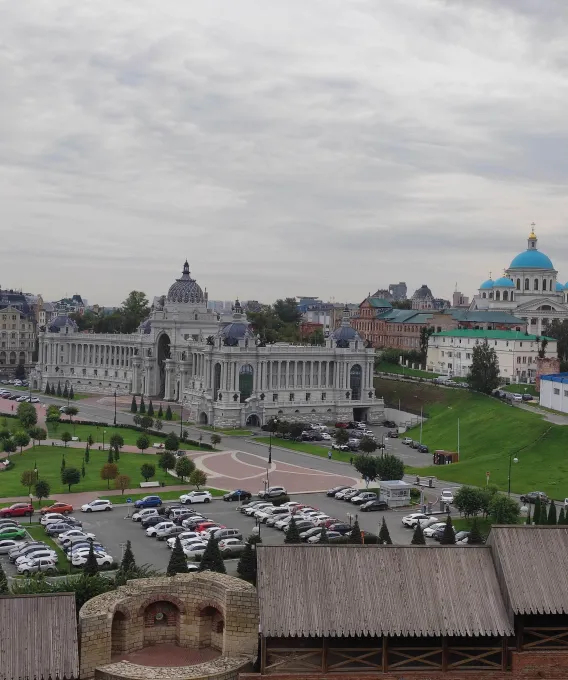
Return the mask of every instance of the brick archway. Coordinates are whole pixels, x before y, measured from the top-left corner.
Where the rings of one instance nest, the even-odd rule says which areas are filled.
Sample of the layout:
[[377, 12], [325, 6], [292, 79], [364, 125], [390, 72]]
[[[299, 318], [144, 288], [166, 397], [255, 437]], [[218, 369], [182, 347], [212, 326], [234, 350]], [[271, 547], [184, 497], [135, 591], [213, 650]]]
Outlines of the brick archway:
[[175, 606], [179, 610], [180, 614], [186, 614], [186, 607], [182, 600], [166, 593], [156, 593], [144, 600], [138, 609], [138, 615], [142, 617], [149, 606], [157, 602], [168, 602]]
[[211, 648], [219, 651], [223, 651], [224, 645], [225, 617], [221, 608], [215, 605], [207, 604], [199, 606], [198, 622], [199, 620], [199, 633], [198, 646], [200, 649], [205, 648]]

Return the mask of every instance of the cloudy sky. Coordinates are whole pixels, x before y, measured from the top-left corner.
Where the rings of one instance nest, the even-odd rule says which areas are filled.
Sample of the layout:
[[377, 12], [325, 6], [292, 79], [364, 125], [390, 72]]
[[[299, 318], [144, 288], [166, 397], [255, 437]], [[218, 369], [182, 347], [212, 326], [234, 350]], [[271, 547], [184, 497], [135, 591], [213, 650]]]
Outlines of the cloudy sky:
[[0, 285], [41, 293], [49, 300], [80, 291], [91, 303], [118, 304], [132, 288], [156, 295], [166, 291], [187, 256], [193, 274], [213, 299], [252, 298], [268, 301], [284, 295], [317, 295], [324, 299], [358, 301], [376, 288], [405, 279], [411, 290], [426, 282], [437, 296], [450, 296], [455, 285], [470, 295], [491, 270], [497, 275], [525, 245], [530, 223], [536, 221], [540, 247], [551, 256], [563, 282], [568, 279], [568, 86], [568, 4], [561, 0], [90, 0], [0, 0], [0, 196], [3, 257]]

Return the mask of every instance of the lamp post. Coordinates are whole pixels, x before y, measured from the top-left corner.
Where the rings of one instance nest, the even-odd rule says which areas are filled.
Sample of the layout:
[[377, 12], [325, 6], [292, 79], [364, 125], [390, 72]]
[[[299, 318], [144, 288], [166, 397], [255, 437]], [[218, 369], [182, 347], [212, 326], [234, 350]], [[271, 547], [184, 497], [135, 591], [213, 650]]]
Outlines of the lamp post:
[[183, 437], [183, 396], [180, 401], [180, 438], [181, 441]]
[[509, 455], [508, 479], [508, 495], [510, 498], [511, 490], [511, 477], [512, 463], [518, 463], [518, 459], [517, 457], [513, 457], [513, 453], [512, 451]]
[[114, 394], [114, 426], [116, 426], [117, 422], [117, 393], [115, 389]]
[[104, 452], [105, 446], [105, 438], [106, 430], [103, 429], [102, 440], [102, 449]]
[[70, 380], [69, 382], [68, 378], [65, 382], [65, 387], [67, 390], [67, 406], [69, 406], [70, 395], [69, 397]]

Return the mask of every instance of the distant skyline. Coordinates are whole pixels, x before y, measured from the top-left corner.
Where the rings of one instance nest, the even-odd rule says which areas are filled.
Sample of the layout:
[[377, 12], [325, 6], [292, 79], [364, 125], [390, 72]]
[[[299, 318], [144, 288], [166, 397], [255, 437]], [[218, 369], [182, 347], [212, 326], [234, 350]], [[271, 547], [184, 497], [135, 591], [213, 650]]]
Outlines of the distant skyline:
[[0, 195], [3, 255], [0, 285], [42, 294], [48, 301], [78, 292], [93, 303], [116, 307], [132, 289], [144, 290], [150, 298], [167, 292], [187, 256], [193, 276], [213, 299], [258, 299], [266, 303], [301, 290], [325, 300], [358, 302], [378, 288], [405, 279], [409, 295], [425, 282], [437, 297], [450, 298], [455, 286], [470, 298], [491, 270], [496, 277], [524, 247], [533, 221], [541, 250], [550, 256], [563, 283], [568, 280], [568, 165], [566, 115], [568, 108], [568, 5], [554, 0], [309, 0], [240, 0], [231, 4], [220, 0], [82, 0], [51, 0], [47, 3], [7, 0], [0, 4], [0, 77], [2, 84], [2, 124], [0, 128]]

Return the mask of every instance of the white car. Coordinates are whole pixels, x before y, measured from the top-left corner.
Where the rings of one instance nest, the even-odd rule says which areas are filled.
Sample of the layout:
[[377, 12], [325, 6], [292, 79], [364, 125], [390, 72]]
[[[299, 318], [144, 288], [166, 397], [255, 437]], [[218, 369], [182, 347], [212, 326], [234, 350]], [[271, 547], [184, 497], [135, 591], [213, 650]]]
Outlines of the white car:
[[322, 432], [321, 435], [323, 440], [329, 441], [333, 439], [332, 438], [330, 434], [326, 432]]
[[344, 489], [336, 493], [334, 497], [337, 499], [342, 500], [347, 492], [357, 491], [356, 490], [356, 489], [350, 487], [346, 489]]
[[435, 523], [439, 523], [439, 516], [430, 516], [423, 519], [419, 520], [420, 525], [422, 529], [424, 529], [429, 526]]
[[82, 531], [81, 529], [72, 529], [70, 530], [58, 535], [56, 541], [62, 545], [66, 543], [69, 539], [76, 538], [94, 539], [96, 537], [95, 534]]
[[454, 496], [453, 491], [452, 489], [442, 489], [441, 493], [440, 500], [444, 502], [444, 503], [453, 504], [454, 500]]
[[223, 528], [217, 525], [216, 525], [207, 528], [200, 532], [199, 533], [202, 538], [204, 542], [209, 540], [211, 533], [212, 533], [219, 530]]
[[167, 529], [168, 530], [176, 526], [173, 522], [169, 521], [164, 521], [153, 526], [146, 528], [146, 536], [153, 537], [157, 536], [159, 530], [161, 532]]
[[145, 518], [150, 516], [159, 515], [157, 508], [147, 508], [136, 512], [132, 516], [132, 521], [141, 522]]
[[412, 438], [406, 437], [405, 437], [401, 440], [402, 444], [408, 445], [412, 443]]
[[210, 503], [213, 498], [209, 491], [192, 491], [187, 494], [180, 495], [180, 501], [182, 504], [205, 503]]
[[55, 551], [47, 548], [39, 548], [36, 550], [30, 552], [23, 556], [17, 558], [15, 562], [16, 566], [36, 559], [45, 558], [49, 558], [56, 562], [57, 562], [57, 555]]
[[67, 519], [62, 513], [47, 513], [41, 516], [40, 520], [40, 524], [44, 526], [51, 522], [63, 522]]
[[86, 513], [102, 511], [109, 511], [113, 509], [112, 504], [110, 500], [102, 499], [97, 499], [81, 506], [81, 511]]
[[413, 513], [402, 518], [402, 522], [403, 526], [413, 528], [415, 527], [419, 520], [428, 519], [428, 515], [421, 513]]
[[176, 538], [179, 538], [182, 543], [191, 539], [195, 539], [200, 540], [198, 532], [190, 531], [180, 533], [177, 537], [172, 537], [166, 540], [166, 543], [169, 549], [171, 549], [175, 546]]
[[294, 515], [290, 515], [280, 520], [278, 520], [274, 525], [274, 527], [278, 529], [283, 531], [288, 524], [291, 520], [293, 516]]
[[53, 574], [57, 573], [57, 566], [56, 562], [48, 557], [43, 557], [25, 562], [18, 565], [17, 568], [18, 573], [27, 576], [32, 573], [43, 572], [47, 574]]
[[286, 508], [288, 508], [292, 513], [300, 504], [301, 503], [294, 501], [288, 501], [277, 507]]
[[319, 516], [312, 520], [316, 527], [323, 526], [328, 520], [332, 519], [331, 517], [327, 515], [322, 515], [324, 516]]
[[206, 548], [206, 543], [197, 543], [195, 544], [190, 544], [182, 546], [183, 548], [184, 554], [188, 557], [203, 556], [204, 552]]
[[[75, 549], [68, 554], [67, 558], [70, 563], [73, 559], [78, 556], [82, 556], [87, 557], [90, 551], [90, 547], [83, 546]], [[93, 549], [95, 554], [106, 554], [106, 548], [99, 544], [98, 546], [94, 546]]]
[[256, 518], [261, 522], [265, 522], [273, 515], [275, 508], [277, 507], [273, 506], [272, 507], [264, 508], [255, 513]]
[[248, 516], [252, 516], [258, 511], [269, 508], [274, 507], [272, 503], [264, 503], [256, 506], [255, 507], [245, 508], [244, 513], [244, 514]]
[[424, 536], [427, 537], [431, 538], [438, 529], [442, 529], [444, 528], [446, 523], [444, 522], [439, 522], [432, 524], [425, 528], [423, 532]]
[[[101, 567], [107, 566], [108, 567], [112, 565], [113, 560], [112, 556], [107, 553], [99, 552], [95, 552], [95, 558], [98, 566]], [[76, 567], [80, 567], [84, 566], [87, 561], [88, 557], [88, 553], [86, 554], [79, 552], [78, 554], [74, 554], [71, 561], [72, 565]]]
[[0, 554], [8, 554], [12, 550], [20, 546], [22, 542], [11, 539], [4, 539], [0, 541]]
[[36, 397], [33, 397], [30, 399], [30, 403], [40, 403], [40, 399]]

